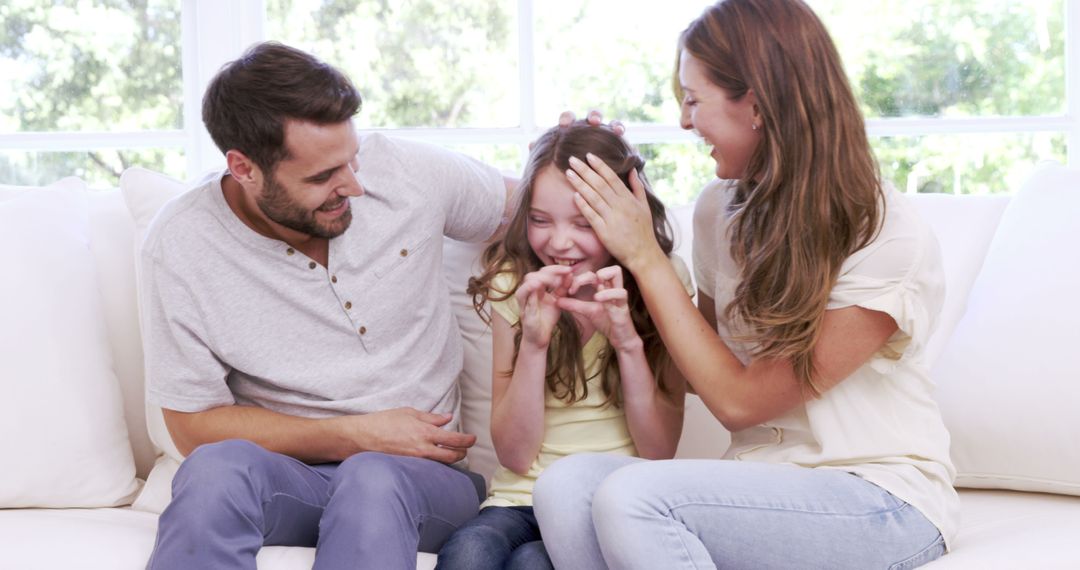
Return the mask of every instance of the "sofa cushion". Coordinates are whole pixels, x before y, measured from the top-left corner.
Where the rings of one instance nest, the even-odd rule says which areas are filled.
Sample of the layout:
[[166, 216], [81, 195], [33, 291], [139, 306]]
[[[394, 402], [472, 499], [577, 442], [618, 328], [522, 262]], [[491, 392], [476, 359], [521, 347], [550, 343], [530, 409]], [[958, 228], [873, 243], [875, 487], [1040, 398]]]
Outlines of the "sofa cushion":
[[[159, 210], [171, 199], [181, 194], [186, 189], [183, 182], [153, 171], [138, 167], [132, 167], [123, 172], [120, 179], [120, 189], [135, 227], [135, 232], [133, 244], [134, 249], [136, 288], [140, 279], [141, 269], [139, 261], [141, 248], [147, 229]], [[146, 421], [150, 439], [156, 449], [177, 461], [182, 461], [182, 456], [172, 441], [164, 422], [160, 407], [146, 405]]]
[[946, 277], [946, 295], [937, 326], [926, 345], [924, 359], [930, 367], [936, 362], [962, 316], [966, 310], [969, 293], [980, 270], [1002, 214], [1011, 196], [1006, 195], [989, 195], [981, 196], [938, 194], [905, 195], [918, 209], [923, 218], [933, 230], [940, 244]]
[[70, 180], [61, 186], [23, 192], [0, 203], [0, 242], [8, 245], [0, 253], [0, 266], [5, 268], [0, 285], [0, 342], [5, 355], [0, 364], [0, 434], [0, 457], [6, 458], [5, 469], [0, 470], [0, 508], [23, 507], [96, 507], [128, 504], [138, 489], [118, 383], [114, 374], [93, 258], [89, 250], [86, 188], [75, 188]]
[[1080, 263], [1074, 247], [1080, 242], [1080, 226], [1075, 219], [1080, 210], [1080, 171], [1049, 164], [1038, 168], [1006, 207], [969, 298], [965, 314], [933, 370], [939, 387], [937, 397], [952, 438], [952, 456], [958, 472], [956, 486], [1040, 491], [1080, 495], [1080, 414], [1076, 413], [1080, 395], [1074, 351], [1080, 344], [1080, 328], [1075, 320], [1080, 313]]
[[1080, 568], [1080, 549], [1076, 549], [1076, 537], [1080, 535], [1080, 498], [1055, 495], [994, 490], [960, 490], [962, 523], [952, 551], [947, 555], [923, 567], [927, 570], [1048, 569]]
[[[0, 553], [0, 567], [24, 570], [78, 569], [83, 570], [141, 570], [145, 568], [153, 547], [157, 528], [157, 516], [124, 508], [56, 510], [0, 510], [0, 533], [3, 549]], [[315, 548], [269, 546], [260, 549], [256, 559], [258, 570], [308, 570], [313, 566]], [[417, 553], [417, 570], [429, 570], [434, 567], [436, 558], [433, 554]]]

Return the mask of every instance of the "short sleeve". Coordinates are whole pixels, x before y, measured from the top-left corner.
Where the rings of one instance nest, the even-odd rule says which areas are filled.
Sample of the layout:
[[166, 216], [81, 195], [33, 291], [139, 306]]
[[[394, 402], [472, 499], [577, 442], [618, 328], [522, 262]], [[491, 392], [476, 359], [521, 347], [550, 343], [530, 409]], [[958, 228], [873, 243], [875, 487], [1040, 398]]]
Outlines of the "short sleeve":
[[944, 275], [938, 244], [927, 228], [917, 233], [912, 233], [873, 243], [851, 257], [845, 264], [836, 284], [830, 294], [827, 309], [838, 309], [853, 306], [886, 313], [891, 316], [899, 328], [880, 353], [885, 359], [876, 358], [870, 362], [881, 373], [904, 357], [921, 353], [933, 331], [944, 300]]
[[[493, 311], [497, 313], [501, 316], [512, 326], [516, 326], [520, 318], [521, 310], [516, 298], [511, 294], [507, 299], [500, 301], [492, 301], [490, 305]], [[516, 281], [512, 274], [508, 272], [504, 272], [497, 275], [492, 281], [491, 287], [499, 296], [516, 290]]]
[[[370, 152], [366, 158], [377, 161], [386, 161], [391, 158], [384, 153], [393, 154], [391, 164], [376, 164], [373, 168], [393, 170], [393, 176], [408, 176], [413, 178], [414, 185], [426, 192], [425, 199], [430, 198], [434, 204], [440, 207], [444, 215], [443, 234], [450, 238], [467, 242], [485, 241], [495, 233], [504, 215], [506, 198], [506, 187], [502, 176], [496, 169], [470, 157], [434, 145], [409, 140], [389, 138], [376, 134], [371, 136], [369, 144], [362, 147], [362, 152]], [[362, 153], [361, 162], [366, 157]]]
[[154, 405], [182, 412], [197, 412], [216, 407], [235, 404], [235, 400], [225, 381], [230, 370], [208, 346], [201, 316], [191, 293], [181, 280], [150, 255], [144, 254], [141, 293], [148, 400]]
[[690, 297], [693, 298], [696, 292], [693, 281], [691, 277], [690, 272], [682, 258], [672, 253], [669, 258], [675, 271], [683, 285], [685, 290]]
[[725, 247], [721, 239], [725, 230], [724, 223], [724, 210], [726, 199], [732, 188], [729, 181], [716, 180], [705, 187], [695, 203], [693, 219], [693, 229], [692, 258], [694, 270], [694, 279], [699, 289], [711, 296], [715, 295], [717, 282], [716, 275], [722, 247]]

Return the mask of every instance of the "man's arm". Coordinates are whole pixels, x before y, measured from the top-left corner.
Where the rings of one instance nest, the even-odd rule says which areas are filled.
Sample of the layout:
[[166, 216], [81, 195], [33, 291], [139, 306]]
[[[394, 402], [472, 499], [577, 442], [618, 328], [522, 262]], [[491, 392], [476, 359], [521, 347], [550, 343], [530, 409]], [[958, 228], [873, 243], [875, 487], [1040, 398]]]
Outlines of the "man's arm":
[[496, 241], [504, 235], [506, 229], [516, 212], [516, 205], [514, 202], [514, 194], [520, 182], [519, 178], [510, 176], [504, 173], [502, 176], [506, 192], [505, 205], [503, 214], [499, 224], [492, 236], [486, 241], [489, 243]]
[[163, 408], [165, 423], [178, 450], [186, 456], [200, 445], [230, 439], [243, 439], [251, 441], [271, 451], [284, 454], [311, 464], [341, 461], [361, 451], [378, 451], [390, 454], [421, 457], [452, 464], [463, 459], [468, 448], [476, 442], [476, 436], [441, 429], [453, 416], [428, 413], [409, 408], [400, 408], [367, 414], [315, 419], [292, 416], [257, 407], [232, 405], [218, 407], [199, 412], [180, 412]]

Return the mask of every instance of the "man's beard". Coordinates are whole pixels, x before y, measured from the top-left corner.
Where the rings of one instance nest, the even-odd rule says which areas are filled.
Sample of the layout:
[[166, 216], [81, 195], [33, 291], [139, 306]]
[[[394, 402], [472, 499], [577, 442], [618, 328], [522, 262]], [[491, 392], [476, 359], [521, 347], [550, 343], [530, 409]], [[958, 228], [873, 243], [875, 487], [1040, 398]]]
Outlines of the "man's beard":
[[[351, 210], [347, 210], [335, 219], [322, 224], [317, 220], [315, 211], [306, 210], [294, 202], [288, 195], [286, 188], [277, 182], [275, 177], [271, 175], [266, 181], [261, 195], [256, 199], [256, 203], [265, 216], [281, 226], [312, 236], [327, 239], [332, 239], [344, 233], [351, 223], [352, 217]], [[329, 211], [339, 207], [348, 197], [340, 196], [325, 203], [317, 210]]]

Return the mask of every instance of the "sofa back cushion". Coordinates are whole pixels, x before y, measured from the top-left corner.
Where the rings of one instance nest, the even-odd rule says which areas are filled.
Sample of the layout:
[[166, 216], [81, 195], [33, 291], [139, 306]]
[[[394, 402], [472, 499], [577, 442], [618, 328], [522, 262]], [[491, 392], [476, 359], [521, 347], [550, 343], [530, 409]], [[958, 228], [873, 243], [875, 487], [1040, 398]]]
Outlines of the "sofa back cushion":
[[1038, 168], [1005, 209], [967, 303], [967, 309], [932, 371], [938, 385], [937, 397], [952, 438], [952, 456], [958, 472], [957, 486], [1038, 491], [1080, 495], [1080, 385], [1074, 351], [1080, 346], [1080, 295], [1080, 257], [1075, 250], [1080, 241], [1080, 171], [1050, 164]]
[[0, 471], [0, 508], [41, 507], [103, 507], [129, 504], [138, 488], [118, 382], [114, 373], [94, 260], [90, 251], [86, 188], [81, 182], [69, 178], [55, 188], [0, 192], [10, 198], [0, 203], [0, 242], [8, 245], [0, 251], [0, 266], [5, 268], [0, 285], [0, 342], [4, 356], [0, 361], [0, 451], [6, 467]]

